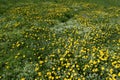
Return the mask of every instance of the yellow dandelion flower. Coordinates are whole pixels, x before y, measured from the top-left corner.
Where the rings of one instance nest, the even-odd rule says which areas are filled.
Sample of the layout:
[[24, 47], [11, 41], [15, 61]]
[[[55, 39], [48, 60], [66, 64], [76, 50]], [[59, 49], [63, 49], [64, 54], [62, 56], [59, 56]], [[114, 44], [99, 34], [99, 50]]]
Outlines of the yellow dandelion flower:
[[38, 66], [40, 64], [37, 63], [34, 65]]
[[112, 61], [112, 66], [114, 66], [117, 62], [118, 61], [114, 61], [113, 63]]
[[117, 64], [113, 67], [117, 68], [120, 68], [120, 64]]
[[52, 77], [52, 80], [54, 80], [54, 77]]
[[79, 77], [78, 80], [81, 80]]
[[38, 72], [38, 76], [41, 76], [41, 72]]
[[119, 78], [120, 76], [120, 71], [118, 74]]
[[52, 70], [54, 71], [55, 69], [53, 66]]
[[72, 70], [73, 73], [75, 73], [75, 70]]
[[101, 50], [99, 50], [100, 55], [103, 56], [104, 54], [105, 53]]
[[6, 69], [9, 69], [9, 66], [6, 66]]
[[23, 78], [19, 79], [21, 80], [25, 80], [24, 76]]
[[52, 79], [52, 76], [47, 77], [50, 79]]
[[19, 57], [16, 55], [15, 58], [16, 59]]
[[93, 60], [90, 60], [89, 62], [90, 64], [93, 63]]
[[105, 70], [104, 65], [103, 67], [102, 65], [101, 70]]
[[113, 73], [113, 69], [111, 69], [109, 71], [111, 75]]
[[54, 77], [57, 79], [59, 79], [59, 76]]
[[97, 64], [97, 61], [94, 60], [93, 63], [94, 65]]
[[97, 72], [98, 70], [98, 68], [95, 68], [91, 71], [93, 72]]
[[62, 79], [65, 80], [67, 80], [67, 78]]
[[60, 60], [61, 61], [63, 61], [65, 59], [61, 57]]
[[70, 63], [67, 63], [66, 66], [67, 69], [70, 65]]
[[86, 64], [83, 69], [84, 72], [88, 67], [89, 69], [89, 65], [87, 64]]
[[97, 61], [99, 64], [100, 60], [100, 59], [98, 59]]
[[83, 80], [85, 80], [84, 76], [82, 79]]
[[86, 51], [82, 49], [80, 52], [83, 53], [87, 52]]
[[43, 64], [44, 62], [43, 61], [39, 61], [39, 64]]
[[57, 70], [60, 71], [61, 68], [59, 66]]
[[37, 67], [36, 66], [35, 71], [38, 71], [39, 69], [39, 67]]
[[19, 43], [15, 45], [18, 47], [21, 45]]
[[42, 51], [44, 51], [44, 48], [41, 48]]
[[112, 74], [112, 80], [116, 80], [116, 76], [118, 76], [116, 74]]
[[80, 66], [77, 64], [76, 67], [77, 68]]
[[58, 53], [60, 53], [60, 49], [58, 49]]
[[112, 78], [108, 78], [107, 80], [114, 80]]
[[69, 52], [67, 49], [63, 55], [64, 58]]
[[51, 72], [47, 72], [47, 75], [51, 75]]
[[23, 55], [23, 59], [24, 58], [27, 56]]

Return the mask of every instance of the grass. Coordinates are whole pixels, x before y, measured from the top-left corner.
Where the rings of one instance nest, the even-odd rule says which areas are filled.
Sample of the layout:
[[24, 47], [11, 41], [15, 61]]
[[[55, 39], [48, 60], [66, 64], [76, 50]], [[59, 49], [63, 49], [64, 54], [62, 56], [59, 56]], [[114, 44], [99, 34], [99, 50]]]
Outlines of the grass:
[[51, 0], [47, 1], [43, 0], [26, 0], [26, 2], [22, 0], [21, 1], [13, 0], [0, 0], [0, 80], [58, 80], [114, 80], [119, 80], [120, 78], [120, 35], [120, 8], [118, 0], [85, 0], [87, 1], [81, 0], [67, 0], [65, 1], [61, 0], [55, 1], [57, 0]]

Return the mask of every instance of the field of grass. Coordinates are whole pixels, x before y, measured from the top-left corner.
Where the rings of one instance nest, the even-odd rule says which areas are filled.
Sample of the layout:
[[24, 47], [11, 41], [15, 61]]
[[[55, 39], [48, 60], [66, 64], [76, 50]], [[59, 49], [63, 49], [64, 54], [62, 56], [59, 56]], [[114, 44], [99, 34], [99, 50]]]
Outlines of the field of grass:
[[120, 80], [120, 4], [120, 0], [25, 0], [27, 1], [22, 0], [18, 1], [19, 0], [0, 0], [0, 80]]

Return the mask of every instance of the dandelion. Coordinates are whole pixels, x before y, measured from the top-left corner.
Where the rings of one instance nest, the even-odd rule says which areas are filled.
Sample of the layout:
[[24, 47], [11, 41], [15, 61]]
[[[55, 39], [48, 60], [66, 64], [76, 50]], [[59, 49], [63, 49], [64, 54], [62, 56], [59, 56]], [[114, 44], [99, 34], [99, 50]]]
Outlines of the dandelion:
[[59, 72], [61, 68], [59, 67], [57, 69]]
[[24, 58], [27, 56], [23, 55], [23, 59]]
[[19, 57], [16, 55], [15, 58], [16, 59]]
[[103, 67], [102, 65], [101, 70], [105, 70], [104, 65]]
[[81, 80], [81, 78], [78, 78], [78, 80]]
[[37, 67], [36, 66], [35, 71], [38, 71], [39, 69], [39, 67]]
[[93, 63], [94, 65], [97, 64], [97, 61], [94, 60]]
[[41, 76], [42, 75], [41, 72], [38, 72], [38, 76]]
[[61, 61], [63, 61], [65, 59], [61, 57], [60, 60]]
[[24, 76], [23, 78], [19, 79], [21, 80], [25, 80]]
[[67, 69], [70, 65], [70, 63], [67, 63], [66, 66]]
[[6, 69], [9, 69], [10, 67], [11, 66], [6, 66]]
[[47, 75], [51, 75], [51, 72], [47, 72]]
[[120, 68], [120, 64], [117, 64], [113, 66], [117, 69]]
[[54, 77], [57, 79], [59, 79], [59, 76]]
[[19, 41], [18, 43], [17, 41], [16, 46], [19, 47], [20, 45]]
[[44, 47], [40, 49], [42, 50], [43, 52], [45, 48]]
[[112, 80], [116, 80], [116, 76], [118, 76], [116, 74], [112, 74]]
[[98, 70], [98, 68], [95, 68], [91, 71], [93, 72], [97, 72]]
[[44, 62], [43, 61], [39, 61], [39, 64], [43, 64]]
[[119, 78], [120, 76], [120, 71], [118, 74]]

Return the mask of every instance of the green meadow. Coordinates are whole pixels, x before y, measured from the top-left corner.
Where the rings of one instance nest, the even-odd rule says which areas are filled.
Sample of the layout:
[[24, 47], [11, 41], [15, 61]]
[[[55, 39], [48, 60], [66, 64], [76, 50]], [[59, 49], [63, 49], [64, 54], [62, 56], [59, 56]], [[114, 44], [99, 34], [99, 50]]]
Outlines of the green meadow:
[[120, 0], [0, 0], [0, 80], [120, 80], [120, 4]]

